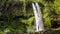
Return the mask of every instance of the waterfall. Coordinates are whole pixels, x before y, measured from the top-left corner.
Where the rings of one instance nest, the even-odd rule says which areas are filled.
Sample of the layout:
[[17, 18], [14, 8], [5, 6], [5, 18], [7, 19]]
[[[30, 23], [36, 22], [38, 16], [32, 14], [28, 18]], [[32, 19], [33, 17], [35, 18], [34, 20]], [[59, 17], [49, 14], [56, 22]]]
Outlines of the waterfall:
[[41, 9], [39, 7], [38, 3], [34, 2], [36, 3], [32, 3], [33, 8], [35, 17], [35, 30], [36, 32], [41, 31], [45, 30], [44, 29], [42, 18]]

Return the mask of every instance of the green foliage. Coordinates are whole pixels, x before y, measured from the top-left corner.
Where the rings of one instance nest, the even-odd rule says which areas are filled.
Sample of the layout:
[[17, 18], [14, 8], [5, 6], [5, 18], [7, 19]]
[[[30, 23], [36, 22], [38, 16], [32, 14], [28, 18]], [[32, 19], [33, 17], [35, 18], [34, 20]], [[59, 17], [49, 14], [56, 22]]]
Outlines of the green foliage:
[[32, 24], [34, 20], [34, 17], [30, 17], [27, 21], [26, 23], [30, 26], [27, 27], [28, 30], [32, 30], [33, 29], [33, 25]]
[[1, 30], [0, 33], [0, 34], [4, 34]]
[[[10, 32], [10, 31], [18, 31], [19, 30], [20, 31], [32, 30], [33, 29], [33, 22], [34, 22], [34, 14], [33, 15], [32, 2], [38, 2], [39, 3], [39, 5], [41, 7], [42, 17], [43, 19], [44, 26], [50, 28], [51, 27], [51, 20], [54, 20], [56, 17], [57, 19], [60, 18], [60, 17], [58, 17], [58, 14], [60, 16], [60, 0], [38, 0], [38, 1], [37, 0], [9, 0], [7, 1], [7, 0], [5, 0], [0, 2], [2, 4], [0, 5], [0, 29], [1, 31], [6, 31], [7, 32], [7, 31]], [[60, 21], [60, 19], [58, 21]], [[2, 32], [0, 32], [1, 34]], [[57, 17], [56, 16], [57, 16]]]
[[33, 21], [34, 17], [30, 17], [27, 21], [30, 26]]
[[55, 9], [57, 14], [60, 14], [60, 0], [55, 0], [53, 5]]

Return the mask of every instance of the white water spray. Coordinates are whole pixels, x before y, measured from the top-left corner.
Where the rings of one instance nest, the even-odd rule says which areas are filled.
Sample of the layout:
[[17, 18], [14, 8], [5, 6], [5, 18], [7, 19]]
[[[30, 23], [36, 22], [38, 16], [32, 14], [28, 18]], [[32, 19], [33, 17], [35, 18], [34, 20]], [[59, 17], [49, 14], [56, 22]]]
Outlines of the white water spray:
[[40, 9], [38, 3], [34, 2], [36, 3], [32, 3], [33, 8], [35, 17], [35, 28], [36, 30], [35, 31], [37, 32], [45, 30], [44, 29], [42, 18], [41, 10]]

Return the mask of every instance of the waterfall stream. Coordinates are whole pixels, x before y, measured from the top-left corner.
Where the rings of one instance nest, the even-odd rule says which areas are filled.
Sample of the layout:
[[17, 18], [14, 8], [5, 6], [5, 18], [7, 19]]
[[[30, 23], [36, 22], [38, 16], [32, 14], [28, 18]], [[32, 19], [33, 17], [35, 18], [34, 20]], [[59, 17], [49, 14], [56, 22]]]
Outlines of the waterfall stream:
[[43, 31], [44, 29], [42, 18], [41, 9], [39, 7], [38, 3], [34, 2], [36, 3], [32, 3], [33, 8], [35, 17], [35, 27], [34, 27], [36, 32]]

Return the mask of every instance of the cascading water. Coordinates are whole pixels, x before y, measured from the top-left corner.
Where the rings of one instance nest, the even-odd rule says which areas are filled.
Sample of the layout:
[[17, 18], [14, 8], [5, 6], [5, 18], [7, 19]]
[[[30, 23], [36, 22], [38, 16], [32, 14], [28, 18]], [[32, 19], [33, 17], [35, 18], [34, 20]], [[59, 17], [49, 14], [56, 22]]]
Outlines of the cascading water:
[[44, 29], [42, 18], [41, 10], [40, 9], [38, 3], [34, 2], [36, 3], [32, 3], [33, 8], [35, 17], [35, 31], [38, 32], [39, 31], [43, 31]]

